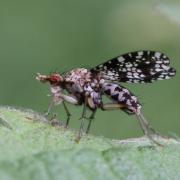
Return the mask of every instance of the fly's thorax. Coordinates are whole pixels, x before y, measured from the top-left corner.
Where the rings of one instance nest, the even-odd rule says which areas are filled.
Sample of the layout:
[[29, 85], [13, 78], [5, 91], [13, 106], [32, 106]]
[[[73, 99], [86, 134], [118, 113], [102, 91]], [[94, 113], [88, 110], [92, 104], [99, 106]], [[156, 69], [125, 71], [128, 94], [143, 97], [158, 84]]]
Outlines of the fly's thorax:
[[86, 83], [91, 81], [91, 72], [84, 68], [76, 68], [78, 69], [74, 69], [69, 72], [65, 74], [64, 79], [65, 77], [65, 82], [68, 82], [66, 83], [70, 82], [76, 84], [77, 84], [82, 87], [86, 84]]
[[86, 69], [82, 68], [77, 68], [79, 69], [75, 69], [64, 75], [65, 83], [65, 88], [66, 88], [68, 92], [75, 93], [83, 93], [89, 91], [94, 91], [92, 90], [98, 91], [99, 89], [99, 80], [97, 76], [96, 76]]

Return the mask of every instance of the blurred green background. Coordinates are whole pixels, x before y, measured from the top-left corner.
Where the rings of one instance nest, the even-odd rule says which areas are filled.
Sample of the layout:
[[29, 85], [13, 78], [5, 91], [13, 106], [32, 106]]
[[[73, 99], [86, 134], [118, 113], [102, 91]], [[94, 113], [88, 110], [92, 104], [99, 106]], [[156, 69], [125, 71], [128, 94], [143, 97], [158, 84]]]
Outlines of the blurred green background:
[[[91, 67], [96, 65], [115, 56], [131, 51], [146, 49], [161, 51], [168, 55], [171, 59], [171, 63], [177, 70], [177, 76], [169, 81], [161, 81], [151, 84], [123, 84], [138, 96], [143, 105], [143, 112], [154, 128], [165, 134], [173, 132], [180, 136], [180, 76], [178, 72], [180, 68], [180, 4], [178, 0], [174, 1], [138, 0], [134, 1], [126, 0], [113, 0], [109, 1], [103, 0], [44, 0], [33, 0], [29, 1], [23, 0], [1, 0], [0, 7], [0, 80], [1, 84], [0, 91], [0, 101], [2, 105], [10, 105], [28, 108], [42, 112], [47, 109], [50, 98], [45, 95], [49, 92], [47, 86], [39, 83], [35, 80], [36, 73], [39, 72], [47, 74], [56, 70], [62, 72], [67, 71], [76, 67]], [[92, 125], [91, 132], [94, 134], [102, 135], [106, 137], [117, 138], [133, 137], [141, 135], [142, 133], [134, 116], [129, 116], [120, 111], [102, 112], [101, 110], [97, 113], [95, 121]], [[73, 115], [69, 126], [73, 128], [78, 128], [80, 124], [78, 120], [81, 114], [82, 108], [68, 105]], [[65, 113], [60, 105], [54, 109], [60, 119], [65, 119]]]

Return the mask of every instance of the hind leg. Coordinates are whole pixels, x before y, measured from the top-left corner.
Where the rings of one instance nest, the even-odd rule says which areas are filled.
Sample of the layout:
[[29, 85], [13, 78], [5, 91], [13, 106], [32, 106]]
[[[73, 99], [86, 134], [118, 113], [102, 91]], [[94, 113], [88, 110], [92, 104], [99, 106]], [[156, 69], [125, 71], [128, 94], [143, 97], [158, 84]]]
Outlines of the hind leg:
[[[153, 138], [152, 135], [156, 135], [161, 136], [159, 132], [155, 131], [152, 127], [144, 117], [141, 113], [140, 114], [136, 114], [137, 118], [138, 121], [144, 134], [145, 135], [153, 142], [158, 145], [161, 146], [163, 146]], [[105, 104], [102, 106], [102, 110], [115, 110], [119, 109], [128, 108], [125, 104], [121, 104], [111, 103], [113, 104], [108, 103], [110, 104]]]
[[127, 105], [123, 104], [115, 103], [106, 103], [108, 104], [103, 104], [101, 108], [103, 110], [116, 110], [120, 109], [127, 108]]
[[156, 135], [161, 136], [161, 134], [159, 132], [152, 128], [152, 127], [143, 115], [141, 112], [138, 116], [137, 114], [137, 117], [141, 122], [143, 126], [143, 130], [144, 134], [147, 134], [147, 130], [148, 131], [152, 134]]

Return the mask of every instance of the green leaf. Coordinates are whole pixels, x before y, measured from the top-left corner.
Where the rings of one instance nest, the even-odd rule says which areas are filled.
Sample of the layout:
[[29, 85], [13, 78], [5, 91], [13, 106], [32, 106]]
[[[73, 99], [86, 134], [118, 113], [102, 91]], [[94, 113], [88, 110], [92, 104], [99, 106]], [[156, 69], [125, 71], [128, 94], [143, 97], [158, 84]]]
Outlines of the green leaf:
[[115, 179], [144, 179], [179, 179], [180, 175], [180, 146], [179, 142], [172, 139], [158, 139], [165, 147], [159, 147], [153, 144], [147, 139], [145, 137], [141, 138], [122, 140], [112, 140], [101, 137], [97, 137], [90, 135], [85, 135], [78, 144], [75, 142], [76, 132], [69, 129], [65, 129], [58, 120], [51, 121], [51, 122], [41, 115], [30, 110], [17, 109], [9, 107], [0, 107], [0, 142], [1, 146], [0, 151], [0, 179], [5, 180], [37, 180], [41, 179], [45, 180], [70, 179], [76, 180], [93, 179], [100, 179], [104, 180]]

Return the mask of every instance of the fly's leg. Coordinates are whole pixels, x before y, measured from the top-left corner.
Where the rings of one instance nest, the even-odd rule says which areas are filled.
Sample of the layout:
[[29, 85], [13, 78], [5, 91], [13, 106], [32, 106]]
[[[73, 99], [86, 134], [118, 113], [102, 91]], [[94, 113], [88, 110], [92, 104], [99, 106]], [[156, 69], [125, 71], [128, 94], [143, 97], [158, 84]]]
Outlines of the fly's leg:
[[154, 143], [159, 146], [162, 146], [163, 148], [163, 145], [156, 141], [152, 136], [154, 135], [162, 137], [159, 132], [158, 132], [152, 128], [152, 127], [145, 118], [142, 114], [143, 113], [141, 113], [137, 115], [137, 119], [144, 134], [145, 135]]
[[[66, 102], [67, 102], [71, 104], [78, 105], [78, 99], [72, 95], [66, 95], [62, 94], [61, 97], [63, 100], [62, 102], [67, 115], [67, 118], [65, 127], [67, 128], [69, 124], [71, 114], [70, 113], [65, 103]], [[83, 110], [83, 114], [81, 119], [82, 119], [83, 122], [84, 113], [86, 113], [84, 111], [86, 110]], [[84, 122], [80, 123], [82, 124]], [[82, 126], [84, 125], [82, 125], [80, 125]]]
[[[45, 111], [44, 116], [48, 118], [48, 116], [49, 116], [52, 109], [55, 105], [53, 100], [51, 100], [51, 101], [46, 112]], [[57, 114], [52, 114], [52, 117], [49, 118], [50, 122], [51, 121], [56, 118]]]
[[52, 99], [51, 101], [46, 112], [45, 111], [44, 115], [46, 118], [50, 113], [54, 105], [54, 101]]
[[[148, 122], [141, 113], [140, 114], [136, 114], [138, 121], [144, 134], [145, 135], [154, 143], [159, 146], [163, 146], [163, 145], [156, 141], [152, 136], [153, 134], [156, 135], [160, 136], [160, 134], [153, 129], [149, 124]], [[119, 104], [114, 103], [110, 104], [103, 104], [102, 106], [102, 110], [115, 110], [125, 108], [129, 108], [125, 105], [123, 104]]]
[[63, 106], [67, 115], [67, 118], [65, 128], [67, 128], [68, 127], [71, 115], [64, 101], [62, 102], [63, 104]]
[[94, 110], [88, 119], [89, 121], [86, 131], [86, 134], [88, 134], [91, 126], [92, 120], [93, 120], [95, 116], [96, 110]]
[[89, 118], [87, 118], [89, 121], [86, 131], [86, 133], [87, 135], [89, 131], [91, 126], [92, 121], [94, 118], [97, 108], [93, 99], [92, 96], [87, 96], [87, 103], [88, 107], [92, 110], [92, 113]]
[[144, 134], [148, 133], [146, 132], [149, 131], [153, 134], [158, 135], [156, 136], [161, 136], [161, 134], [157, 131], [154, 129], [153, 128], [148, 122], [145, 117], [144, 117], [142, 113], [141, 112], [138, 116], [137, 114], [137, 118], [140, 119], [144, 127], [144, 129], [145, 129], [147, 130], [143, 130]]
[[69, 124], [71, 114], [70, 113], [65, 103], [66, 102], [71, 104], [78, 105], [78, 99], [72, 95], [67, 95], [61, 94], [61, 98], [64, 100], [62, 102], [67, 115], [67, 118], [65, 127], [67, 128]]
[[81, 122], [80, 127], [76, 140], [76, 143], [77, 141], [78, 143], [81, 138], [83, 134], [84, 125], [84, 121], [86, 118], [86, 103], [85, 101], [83, 108], [83, 110], [81, 118], [80, 117]]
[[[78, 100], [73, 96], [69, 95], [69, 96], [62, 94], [61, 94], [55, 102], [55, 98], [52, 99], [49, 105], [48, 109], [45, 114], [45, 116], [48, 116], [50, 113], [53, 107], [53, 106], [58, 105], [62, 102], [63, 104], [63, 106], [67, 115], [67, 119], [65, 127], [67, 127], [69, 123], [70, 117], [71, 115], [65, 103], [66, 102], [77, 105], [78, 104]], [[56, 117], [56, 113], [51, 119], [52, 120]]]
[[103, 104], [101, 108], [103, 110], [115, 110], [124, 108], [128, 107], [124, 104], [114, 103], [106, 103], [108, 104]]

